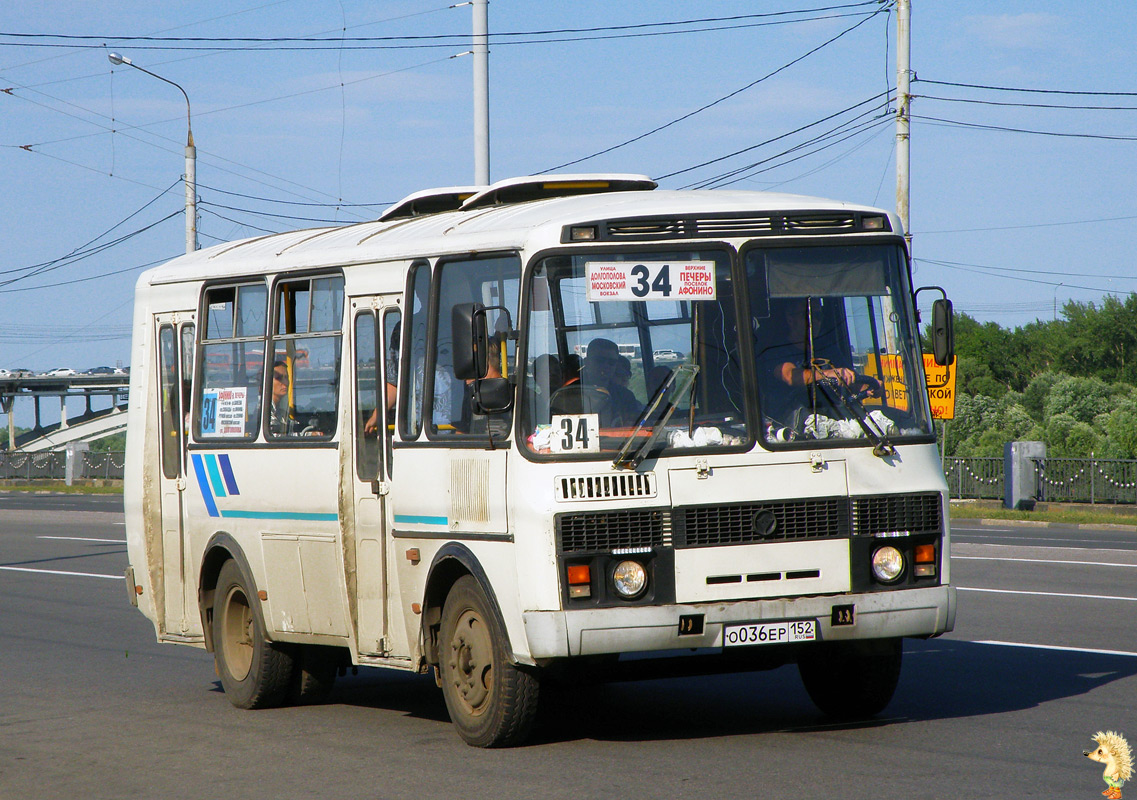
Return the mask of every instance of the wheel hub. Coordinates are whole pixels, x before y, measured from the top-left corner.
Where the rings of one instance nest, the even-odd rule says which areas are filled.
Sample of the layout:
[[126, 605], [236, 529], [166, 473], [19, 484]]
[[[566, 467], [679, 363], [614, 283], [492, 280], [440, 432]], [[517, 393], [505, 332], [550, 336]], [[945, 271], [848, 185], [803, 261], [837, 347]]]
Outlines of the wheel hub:
[[450, 644], [450, 657], [449, 662], [455, 687], [471, 712], [478, 713], [486, 707], [492, 691], [493, 663], [493, 652], [491, 639], [481, 619], [468, 609], [460, 617]]

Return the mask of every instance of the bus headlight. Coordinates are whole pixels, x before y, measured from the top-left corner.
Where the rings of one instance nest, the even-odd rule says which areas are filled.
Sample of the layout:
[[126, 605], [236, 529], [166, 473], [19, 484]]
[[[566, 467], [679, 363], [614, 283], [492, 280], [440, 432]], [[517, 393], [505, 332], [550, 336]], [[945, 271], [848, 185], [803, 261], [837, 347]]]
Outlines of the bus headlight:
[[617, 564], [613, 573], [613, 583], [618, 594], [625, 599], [633, 599], [643, 593], [647, 584], [647, 574], [643, 565], [638, 562], [630, 560], [625, 560]]
[[891, 583], [898, 579], [904, 570], [904, 557], [897, 548], [890, 546], [884, 546], [877, 549], [872, 555], [872, 570], [875, 577], [883, 583]]

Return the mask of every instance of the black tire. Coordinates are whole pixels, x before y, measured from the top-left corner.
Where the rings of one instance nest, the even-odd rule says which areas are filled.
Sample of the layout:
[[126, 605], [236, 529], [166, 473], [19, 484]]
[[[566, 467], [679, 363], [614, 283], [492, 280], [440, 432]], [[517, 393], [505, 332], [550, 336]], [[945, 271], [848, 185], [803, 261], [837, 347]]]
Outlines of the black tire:
[[799, 672], [806, 690], [817, 707], [826, 715], [840, 719], [851, 720], [871, 717], [881, 712], [892, 699], [899, 679], [902, 659], [902, 639], [894, 638], [856, 641], [821, 643], [810, 647], [802, 653], [798, 660]]
[[324, 703], [333, 689], [338, 669], [337, 649], [319, 646], [301, 646], [296, 650], [294, 658], [295, 663], [288, 694], [288, 703], [296, 705], [314, 705]]
[[232, 704], [239, 708], [254, 709], [278, 706], [285, 699], [294, 668], [294, 661], [288, 649], [284, 646], [268, 641], [259, 616], [252, 605], [252, 595], [237, 563], [231, 559], [222, 566], [216, 587], [212, 621], [214, 653], [216, 670], [226, 694]]
[[478, 747], [503, 747], [521, 744], [530, 733], [536, 715], [540, 682], [535, 672], [525, 671], [510, 662], [504, 632], [481, 587], [472, 576], [465, 575], [455, 583], [445, 601], [441, 622], [439, 653], [442, 691], [450, 717], [459, 734], [467, 744]]

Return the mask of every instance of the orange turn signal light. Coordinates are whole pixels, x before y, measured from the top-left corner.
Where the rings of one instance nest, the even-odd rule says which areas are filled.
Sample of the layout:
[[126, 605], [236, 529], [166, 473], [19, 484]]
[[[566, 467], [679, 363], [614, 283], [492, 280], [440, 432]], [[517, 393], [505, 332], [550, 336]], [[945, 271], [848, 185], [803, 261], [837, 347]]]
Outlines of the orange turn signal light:
[[567, 567], [567, 576], [569, 585], [575, 585], [588, 584], [591, 582], [589, 565], [571, 565]]
[[917, 545], [915, 549], [915, 563], [935, 563], [935, 546], [930, 544], [924, 545]]

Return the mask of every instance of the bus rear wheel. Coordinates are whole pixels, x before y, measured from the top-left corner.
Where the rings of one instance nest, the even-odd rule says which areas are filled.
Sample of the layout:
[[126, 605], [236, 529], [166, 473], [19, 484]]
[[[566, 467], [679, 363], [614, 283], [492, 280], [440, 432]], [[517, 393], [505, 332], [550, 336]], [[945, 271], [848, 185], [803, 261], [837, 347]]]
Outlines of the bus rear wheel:
[[529, 734], [536, 714], [539, 686], [538, 676], [520, 669], [509, 661], [504, 632], [481, 587], [471, 575], [459, 579], [451, 589], [445, 602], [441, 622], [439, 653], [442, 689], [449, 714], [460, 736], [470, 745], [480, 747], [500, 747], [520, 744]]
[[255, 613], [244, 576], [234, 560], [229, 560], [221, 567], [215, 592], [216, 599], [213, 611], [213, 639], [216, 670], [226, 694], [232, 704], [239, 708], [254, 709], [278, 706], [285, 698], [295, 668], [291, 654], [281, 645], [268, 641], [259, 616]]
[[902, 640], [897, 638], [822, 643], [812, 646], [803, 652], [798, 661], [799, 672], [806, 690], [817, 707], [826, 715], [840, 719], [851, 720], [871, 717], [881, 712], [891, 700], [899, 680], [902, 658]]

